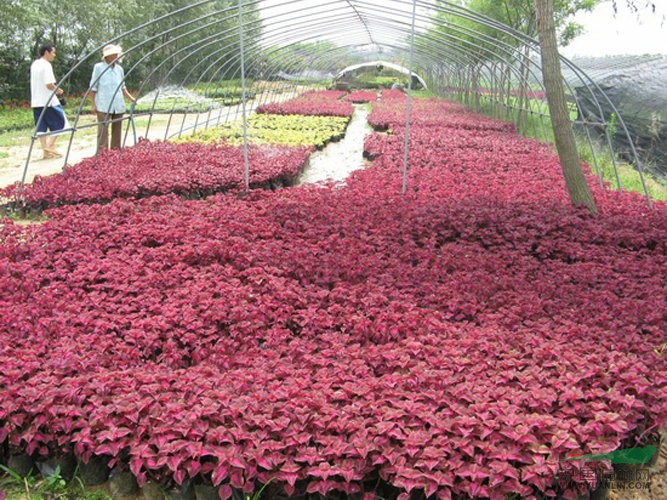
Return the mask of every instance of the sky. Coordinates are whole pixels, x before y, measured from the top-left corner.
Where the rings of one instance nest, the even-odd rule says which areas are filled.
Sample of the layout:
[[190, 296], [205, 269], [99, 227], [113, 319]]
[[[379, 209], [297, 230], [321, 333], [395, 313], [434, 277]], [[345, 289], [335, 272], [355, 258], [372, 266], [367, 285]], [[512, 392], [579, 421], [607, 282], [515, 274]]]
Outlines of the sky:
[[[370, 22], [375, 41], [380, 44], [393, 44], [397, 36], [407, 36], [385, 26], [397, 21], [410, 23], [412, 14], [412, 2], [408, 0], [362, 0], [358, 2], [348, 2], [344, 0], [262, 0], [260, 4], [261, 14], [266, 23], [274, 24], [278, 22], [282, 22], [293, 27], [296, 31], [301, 22], [308, 25], [318, 19], [331, 19], [336, 20], [331, 23], [332, 32], [323, 27], [321, 38], [325, 38], [341, 45], [369, 43], [369, 38], [365, 29], [358, 21], [359, 17], [369, 18], [373, 17]], [[336, 30], [336, 23], [345, 21], [341, 20], [341, 16], [351, 21], [352, 25], [348, 24]], [[417, 19], [416, 24], [418, 30], [426, 27], [428, 23]], [[418, 7], [417, 12], [425, 16], [431, 15], [426, 8]], [[369, 11], [374, 11], [375, 16], [370, 16]], [[357, 9], [356, 13], [352, 8]]]
[[624, 2], [620, 0], [618, 4], [619, 10], [615, 17], [611, 2], [601, 3], [592, 13], [584, 13], [576, 16], [575, 20], [584, 26], [586, 30], [584, 34], [576, 38], [569, 46], [561, 48], [561, 53], [567, 57], [572, 57], [578, 55], [614, 55], [618, 54], [635, 55], [649, 53], [653, 54], [660, 53], [667, 54], [667, 0], [655, 0], [656, 7], [656, 13], [652, 14], [649, 10], [644, 10], [638, 15], [630, 12]]
[[[565, 57], [625, 54], [667, 53], [667, 0], [653, 0], [657, 8], [655, 15], [647, 9], [643, 9], [639, 15], [629, 11], [624, 0], [618, 0], [618, 13], [615, 14], [610, 0], [600, 3], [593, 12], [578, 14], [574, 19], [585, 27], [585, 33], [574, 40], [569, 46], [561, 48], [561, 52]], [[307, 23], [306, 19], [335, 19], [342, 11], [353, 17], [349, 2], [338, 0], [263, 0], [260, 4], [265, 20], [273, 18], [271, 22], [280, 21], [297, 28], [300, 20]], [[369, 4], [377, 5], [377, 14], [389, 19], [401, 19], [408, 22], [411, 16], [412, 4], [409, 0], [363, 0], [358, 4], [353, 1], [351, 5], [357, 5], [362, 13], [369, 11]], [[341, 44], [357, 43], [368, 43], [365, 31], [361, 29], [348, 30], [344, 28], [322, 36]], [[376, 37], [379, 43], [386, 42], [381, 32]], [[386, 33], [388, 44], [397, 34]], [[394, 13], [387, 13], [386, 9], [391, 9]]]

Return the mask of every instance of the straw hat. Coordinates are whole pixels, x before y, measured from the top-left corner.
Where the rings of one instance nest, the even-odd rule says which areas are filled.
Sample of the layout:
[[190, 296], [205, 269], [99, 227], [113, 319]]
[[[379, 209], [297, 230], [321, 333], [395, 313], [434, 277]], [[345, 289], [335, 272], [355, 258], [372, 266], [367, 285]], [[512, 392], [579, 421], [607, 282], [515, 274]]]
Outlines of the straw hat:
[[123, 50], [122, 50], [121, 46], [113, 44], [107, 44], [102, 50], [102, 59], [104, 59], [108, 56], [113, 55], [118, 55], [122, 54]]

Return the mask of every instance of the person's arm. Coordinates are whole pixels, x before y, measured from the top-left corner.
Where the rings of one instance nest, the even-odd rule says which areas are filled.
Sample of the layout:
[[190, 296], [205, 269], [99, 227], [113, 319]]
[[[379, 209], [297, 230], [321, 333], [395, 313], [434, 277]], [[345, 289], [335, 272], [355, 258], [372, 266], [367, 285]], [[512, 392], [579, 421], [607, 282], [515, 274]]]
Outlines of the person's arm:
[[62, 95], [64, 91], [60, 88], [56, 87], [55, 83], [56, 81], [51, 64], [49, 63], [44, 69], [44, 78], [46, 82], [45, 84], [46, 88], [50, 91], [55, 91], [56, 95]]
[[56, 86], [54, 83], [50, 83], [46, 84], [47, 89], [51, 91], [56, 90], [56, 95], [62, 95], [64, 92], [61, 88], [57, 87]]
[[126, 87], [125, 82], [125, 77], [124, 70], [121, 65], [119, 68], [122, 80], [122, 89], [124, 96], [128, 98], [132, 103], [136, 102], [136, 100], [129, 92]]
[[124, 94], [132, 103], [136, 102], [136, 98], [133, 97], [125, 87], [124, 86], [123, 91]]
[[95, 99], [98, 88], [99, 82], [99, 74], [98, 67], [96, 64], [94, 67], [89, 86], [89, 93], [91, 97], [91, 101], [92, 105], [93, 113], [97, 113], [97, 111]]

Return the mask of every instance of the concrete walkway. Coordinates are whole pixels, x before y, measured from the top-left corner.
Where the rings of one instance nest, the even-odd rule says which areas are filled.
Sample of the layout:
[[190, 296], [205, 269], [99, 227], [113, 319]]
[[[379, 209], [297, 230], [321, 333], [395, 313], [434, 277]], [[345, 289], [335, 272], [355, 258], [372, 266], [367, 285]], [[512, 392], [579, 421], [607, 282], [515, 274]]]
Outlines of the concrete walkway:
[[364, 143], [366, 136], [373, 131], [367, 120], [369, 113], [367, 108], [355, 104], [355, 111], [350, 122], [347, 127], [345, 135], [342, 140], [328, 144], [323, 150], [314, 153], [310, 156], [308, 168], [301, 174], [297, 184], [312, 183], [327, 181], [343, 182], [353, 171], [365, 168], [368, 162], [363, 157]]

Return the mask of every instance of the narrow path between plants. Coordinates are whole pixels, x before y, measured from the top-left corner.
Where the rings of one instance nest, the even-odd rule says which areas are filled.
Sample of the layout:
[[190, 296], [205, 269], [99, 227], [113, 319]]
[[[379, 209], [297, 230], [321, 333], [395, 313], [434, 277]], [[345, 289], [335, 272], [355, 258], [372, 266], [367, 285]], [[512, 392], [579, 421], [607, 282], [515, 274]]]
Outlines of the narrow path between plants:
[[328, 180], [339, 181], [344, 181], [353, 171], [365, 168], [367, 162], [363, 157], [364, 142], [365, 138], [372, 130], [367, 121], [369, 112], [368, 106], [360, 105], [355, 105], [355, 111], [342, 140], [328, 144], [323, 150], [315, 152], [310, 156], [309, 165], [301, 175], [296, 185], [319, 182]]

